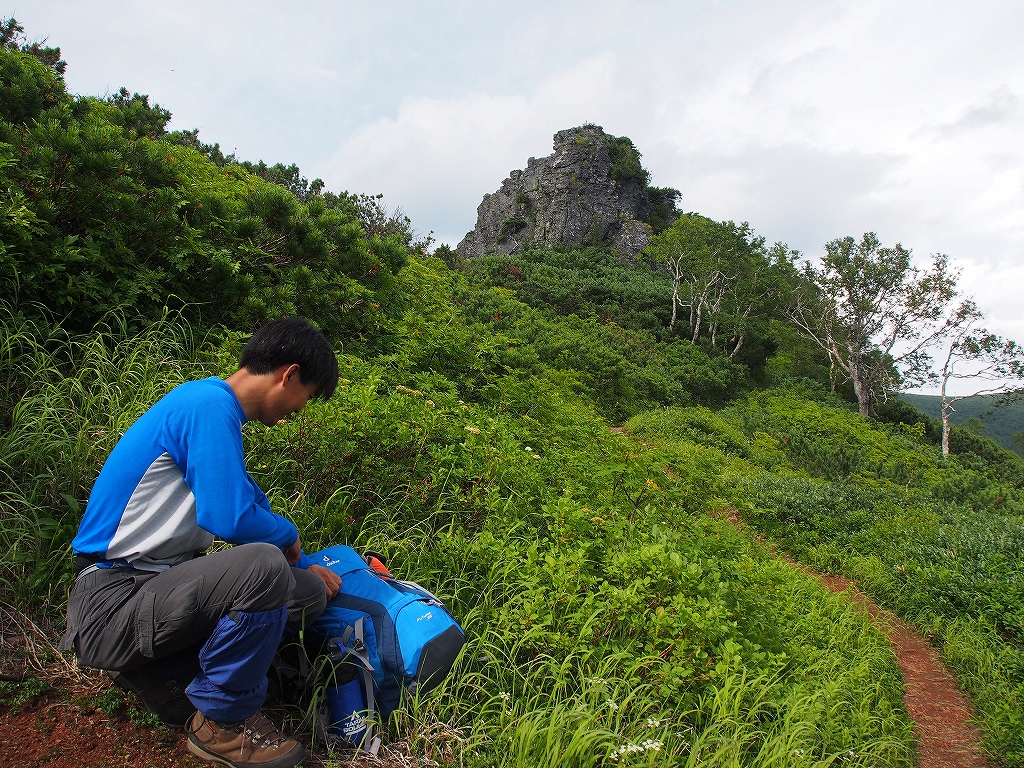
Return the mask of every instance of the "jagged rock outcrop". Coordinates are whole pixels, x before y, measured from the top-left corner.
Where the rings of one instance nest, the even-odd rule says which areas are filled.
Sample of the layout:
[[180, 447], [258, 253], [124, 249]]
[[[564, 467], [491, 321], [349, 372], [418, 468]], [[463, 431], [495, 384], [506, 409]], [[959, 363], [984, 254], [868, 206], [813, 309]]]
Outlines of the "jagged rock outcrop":
[[[652, 230], [646, 221], [652, 206], [646, 188], [646, 174], [639, 165], [639, 155], [628, 140], [616, 139], [593, 124], [556, 132], [554, 139], [554, 154], [542, 159], [530, 158], [525, 170], [514, 170], [495, 193], [485, 195], [479, 207], [476, 226], [457, 247], [458, 254], [466, 258], [492, 254], [510, 254], [529, 246], [576, 246], [601, 245], [613, 248], [630, 260], [647, 245]], [[621, 152], [622, 141], [634, 155], [633, 164], [638, 173], [624, 175], [614, 163], [616, 150]], [[621, 143], [613, 148], [610, 141]]]

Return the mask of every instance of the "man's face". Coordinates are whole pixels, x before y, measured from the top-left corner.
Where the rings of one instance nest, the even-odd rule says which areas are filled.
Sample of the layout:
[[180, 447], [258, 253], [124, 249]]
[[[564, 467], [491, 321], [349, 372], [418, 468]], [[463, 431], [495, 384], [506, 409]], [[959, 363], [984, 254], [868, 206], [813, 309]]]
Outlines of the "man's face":
[[297, 365], [295, 366], [272, 391], [267, 400], [264, 412], [259, 420], [266, 426], [273, 426], [289, 416], [301, 410], [317, 393], [318, 386], [313, 382], [306, 384], [302, 383]]

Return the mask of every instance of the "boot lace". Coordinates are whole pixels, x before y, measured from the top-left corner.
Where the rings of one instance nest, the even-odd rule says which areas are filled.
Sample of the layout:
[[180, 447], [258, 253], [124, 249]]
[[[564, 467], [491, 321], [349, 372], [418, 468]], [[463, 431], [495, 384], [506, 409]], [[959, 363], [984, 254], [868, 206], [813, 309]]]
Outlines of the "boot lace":
[[243, 737], [249, 740], [260, 749], [277, 749], [286, 741], [286, 737], [282, 735], [274, 725], [261, 711], [238, 725], [238, 732], [242, 733]]

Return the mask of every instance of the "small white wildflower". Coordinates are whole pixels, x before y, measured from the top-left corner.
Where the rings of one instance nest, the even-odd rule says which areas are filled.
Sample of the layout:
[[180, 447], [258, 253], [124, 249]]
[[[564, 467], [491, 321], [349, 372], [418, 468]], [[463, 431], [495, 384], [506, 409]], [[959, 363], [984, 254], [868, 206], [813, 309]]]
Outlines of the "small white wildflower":
[[505, 691], [500, 691], [502, 692], [499, 692], [498, 696], [505, 701], [506, 701], [510, 700], [511, 696], [511, 694]]
[[606, 703], [610, 710], [615, 711], [619, 709], [618, 705], [611, 699], [606, 699]]
[[646, 739], [642, 745], [645, 750], [656, 751], [660, 751], [663, 745], [663, 742], [656, 740], [650, 739]]
[[657, 719], [653, 718], [647, 718], [646, 723], [647, 727], [652, 728], [657, 728], [661, 726], [661, 721]]
[[533, 452], [534, 449], [532, 447], [528, 446], [526, 446], [525, 449], [526, 452]]

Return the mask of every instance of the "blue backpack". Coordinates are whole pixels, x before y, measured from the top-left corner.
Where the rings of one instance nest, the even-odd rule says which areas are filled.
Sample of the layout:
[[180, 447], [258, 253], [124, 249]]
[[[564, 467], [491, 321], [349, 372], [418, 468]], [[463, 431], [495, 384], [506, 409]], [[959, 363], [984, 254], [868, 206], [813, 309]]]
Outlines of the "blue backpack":
[[368, 711], [376, 709], [384, 723], [399, 704], [404, 693], [418, 695], [432, 690], [449, 674], [466, 639], [465, 633], [438, 598], [415, 583], [394, 579], [385, 569], [377, 570], [353, 549], [344, 545], [337, 545], [309, 555], [313, 563], [329, 568], [342, 577], [341, 590], [329, 602], [323, 613], [307, 630], [334, 656], [353, 656], [364, 671]]

